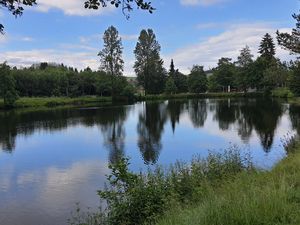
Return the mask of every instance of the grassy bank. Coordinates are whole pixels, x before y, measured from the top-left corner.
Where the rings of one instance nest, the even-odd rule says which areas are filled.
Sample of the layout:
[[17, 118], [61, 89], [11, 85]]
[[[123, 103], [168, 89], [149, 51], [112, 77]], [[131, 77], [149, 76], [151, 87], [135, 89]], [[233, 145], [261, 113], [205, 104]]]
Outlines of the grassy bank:
[[271, 91], [271, 95], [272, 97], [283, 98], [293, 98], [294, 96], [294, 95], [290, 90], [289, 88], [277, 88]]
[[259, 92], [251, 93], [231, 92], [233, 93], [218, 92], [220, 93], [203, 93], [199, 94], [187, 93], [178, 94], [170, 95], [164, 94], [156, 95], [138, 96], [137, 99], [138, 101], [155, 100], [159, 100], [178, 99], [183, 99], [202, 98], [220, 98], [225, 97], [223, 98], [234, 97], [259, 97], [263, 96], [263, 93]]
[[[83, 97], [72, 98], [66, 97], [23, 97], [17, 100], [15, 104], [14, 108], [33, 108], [46, 107], [69, 106], [96, 105], [102, 103], [112, 102], [112, 98], [110, 97], [83, 96]], [[261, 93], [212, 93], [198, 94], [184, 93], [182, 94], [168, 95], [164, 94], [158, 95], [136, 96], [136, 101], [158, 100], [179, 99], [206, 98], [227, 97], [259, 97], [264, 95]], [[123, 98], [118, 98], [114, 101], [121, 102], [125, 102], [129, 100], [125, 97]], [[0, 109], [5, 109], [3, 99], [0, 99]]]
[[189, 206], [183, 205], [174, 208], [168, 211], [156, 224], [160, 225], [216, 225], [267, 225], [280, 224], [284, 225], [293, 224], [300, 224], [300, 144], [295, 147], [296, 152], [290, 155], [270, 171], [255, 171], [239, 173], [232, 181], [220, 183], [220, 186], [209, 190], [201, 201]]
[[[47, 107], [68, 106], [74, 106], [85, 105], [102, 103], [107, 102], [112, 102], [111, 97], [99, 97], [89, 96], [86, 96], [82, 97], [75, 98], [61, 97], [50, 97], [44, 98], [40, 97], [27, 97], [18, 99], [15, 104], [15, 108], [26, 108], [33, 107], [31, 108], [42, 107]], [[0, 99], [0, 109], [4, 109], [4, 103], [2, 99]]]

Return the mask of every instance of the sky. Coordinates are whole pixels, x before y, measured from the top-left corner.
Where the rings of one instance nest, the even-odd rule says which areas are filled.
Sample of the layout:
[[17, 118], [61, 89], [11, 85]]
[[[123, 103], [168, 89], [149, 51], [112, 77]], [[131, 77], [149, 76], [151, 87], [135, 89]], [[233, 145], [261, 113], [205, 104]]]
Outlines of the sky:
[[[84, 9], [84, 0], [37, 0], [38, 6], [26, 8], [22, 17], [16, 18], [0, 7], [0, 21], [5, 27], [5, 35], [0, 35], [0, 62], [6, 61], [10, 66], [25, 67], [40, 62], [51, 62], [60, 63], [80, 69], [89, 67], [96, 71], [100, 65], [97, 54], [103, 47], [102, 37], [105, 30], [112, 25], [117, 28], [122, 39], [123, 46], [124, 70], [124, 76], [135, 76], [133, 68], [135, 58], [133, 52], [141, 29], [152, 28], [161, 46], [161, 56], [164, 61], [164, 66], [168, 69], [172, 58], [176, 68], [187, 75], [194, 64], [202, 65], [207, 69], [213, 68], [221, 57], [228, 57], [235, 60], [241, 49], [247, 45], [251, 48], [252, 53], [256, 58], [259, 43], [263, 35], [268, 32], [275, 38], [277, 30], [288, 32], [296, 25], [291, 15], [300, 11], [300, 0], [151, 0], [152, 4], [156, 9], [153, 14], [135, 9], [127, 20], [120, 10], [112, 7], [102, 8], [96, 11]], [[278, 47], [276, 56], [284, 61], [292, 58], [288, 52]]]

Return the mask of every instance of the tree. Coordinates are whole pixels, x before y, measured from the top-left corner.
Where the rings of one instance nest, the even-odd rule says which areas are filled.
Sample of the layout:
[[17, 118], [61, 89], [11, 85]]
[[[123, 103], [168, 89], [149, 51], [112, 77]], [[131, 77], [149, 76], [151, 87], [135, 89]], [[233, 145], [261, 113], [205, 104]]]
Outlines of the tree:
[[187, 76], [183, 75], [185, 74], [180, 73], [178, 69], [175, 70], [175, 67], [173, 59], [171, 61], [170, 67], [169, 74], [168, 74], [173, 80], [177, 90], [177, 93], [181, 93], [186, 92], [188, 91]]
[[170, 66], [169, 75], [171, 78], [172, 76], [174, 80], [175, 74], [176, 71], [175, 70], [174, 62], [172, 58]]
[[206, 74], [203, 69], [203, 66], [195, 65], [194, 65], [188, 78], [188, 81], [189, 91], [193, 93], [202, 93], [206, 91], [207, 89], [207, 79]]
[[251, 51], [249, 47], [249, 46], [246, 45], [240, 52], [240, 54], [237, 59], [237, 63], [236, 61], [237, 66], [244, 68], [245, 67], [249, 66], [253, 61], [253, 54], [252, 56]]
[[240, 54], [237, 59], [236, 65], [237, 65], [239, 69], [237, 73], [236, 82], [237, 86], [241, 89], [245, 91], [247, 91], [247, 89], [249, 86], [249, 79], [252, 74], [251, 73], [251, 66], [253, 62], [253, 56], [249, 47], [250, 46], [247, 46], [240, 51]]
[[295, 95], [300, 96], [300, 63], [299, 61], [294, 64], [296, 65], [293, 65], [292, 71], [293, 71], [291, 79], [290, 85], [289, 85], [291, 90]]
[[16, 93], [15, 81], [14, 77], [11, 75], [10, 71], [10, 67], [5, 64], [5, 63], [0, 65], [0, 96], [4, 99], [4, 103], [5, 107], [12, 107], [18, 98], [17, 91]]
[[263, 81], [265, 86], [270, 88], [281, 87], [285, 86], [286, 83], [288, 78], [288, 71], [280, 61], [279, 59], [274, 59], [269, 65], [264, 72], [264, 76]]
[[296, 23], [296, 28], [292, 29], [292, 30], [291, 34], [287, 33], [280, 33], [278, 30], [277, 33], [277, 38], [278, 44], [282, 46], [285, 49], [290, 51], [292, 55], [293, 54], [300, 54], [300, 14], [294, 14], [293, 17], [297, 22]]
[[218, 62], [218, 67], [214, 69], [213, 74], [213, 76], [215, 76], [216, 81], [219, 87], [222, 87], [223, 91], [227, 90], [227, 87], [230, 86], [234, 86], [235, 84], [236, 67], [235, 66], [231, 61], [233, 59], [229, 58], [220, 58]]
[[104, 43], [104, 48], [99, 52], [98, 56], [100, 56], [101, 68], [104, 71], [111, 76], [111, 80], [112, 94], [114, 97], [115, 81], [115, 76], [120, 76], [122, 75], [124, 62], [122, 58], [122, 50], [123, 50], [121, 38], [119, 36], [118, 32], [116, 28], [112, 26], [110, 26], [104, 33], [103, 39]]
[[169, 94], [175, 94], [177, 92], [177, 88], [174, 81], [172, 77], [169, 77], [166, 83], [165, 90], [166, 93]]
[[164, 89], [166, 77], [166, 72], [163, 66], [163, 61], [160, 57], [160, 50], [161, 48], [152, 29], [142, 30], [135, 48], [134, 52], [136, 59], [134, 66], [135, 72], [137, 76], [138, 83], [145, 89], [145, 94], [157, 94], [161, 93]]
[[276, 53], [275, 46], [273, 39], [269, 33], [266, 33], [261, 42], [259, 48], [259, 53], [260, 53], [262, 57], [267, 58], [265, 59], [269, 60], [273, 59]]
[[[84, 7], [90, 9], [97, 10], [102, 7], [103, 8], [108, 6], [108, 4], [114, 5], [117, 9], [121, 6], [123, 14], [128, 18], [129, 18], [129, 14], [133, 9], [134, 6], [137, 6], [139, 9], [148, 11], [152, 14], [155, 9], [151, 3], [144, 0], [92, 0], [88, 0], [84, 2]], [[36, 0], [0, 0], [0, 8], [4, 8], [11, 12], [15, 17], [17, 17], [22, 15], [24, 10], [24, 6], [33, 6], [37, 4]], [[3, 35], [4, 30], [4, 26], [0, 23], [0, 33], [2, 33]]]

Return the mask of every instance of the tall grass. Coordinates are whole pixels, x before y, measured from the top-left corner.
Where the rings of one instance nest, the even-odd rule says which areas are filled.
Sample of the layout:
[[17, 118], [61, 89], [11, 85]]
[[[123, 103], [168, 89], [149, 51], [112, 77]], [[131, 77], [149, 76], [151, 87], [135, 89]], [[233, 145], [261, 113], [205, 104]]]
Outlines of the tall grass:
[[[15, 104], [15, 108], [27, 108], [34, 107], [32, 108], [39, 107], [50, 107], [63, 106], [70, 105], [74, 106], [81, 105], [94, 104], [106, 102], [110, 102], [112, 101], [111, 97], [101, 97], [87, 96], [83, 96], [81, 97], [74, 98], [64, 97], [24, 97], [17, 100]], [[0, 109], [4, 109], [4, 103], [2, 99], [0, 99]]]
[[192, 93], [183, 93], [170, 95], [168, 94], [150, 95], [142, 96], [138, 96], [136, 97], [138, 101], [155, 100], [159, 100], [178, 99], [183, 99], [202, 98], [217, 98], [240, 97], [262, 97], [264, 96], [263, 93], [258, 92], [252, 93], [233, 92], [231, 93], [221, 92], [217, 92], [215, 93], [202, 93], [198, 94]]
[[[296, 151], [281, 162], [271, 171], [259, 171], [243, 172], [237, 175], [236, 178], [228, 182], [222, 182], [218, 188], [210, 189], [205, 197], [202, 201], [190, 206], [184, 205], [172, 209], [156, 223], [159, 225], [226, 225], [276, 225], [300, 224], [300, 154]], [[299, 143], [293, 147], [299, 150]]]
[[[78, 218], [73, 217], [69, 224], [84, 224], [93, 225], [97, 224], [120, 225], [130, 225], [153, 224], [162, 216], [172, 208], [187, 204], [191, 204], [197, 202], [202, 202], [211, 191], [218, 187], [223, 183], [229, 182], [235, 178], [239, 173], [253, 171], [252, 164], [248, 156], [243, 156], [240, 152], [238, 148], [233, 146], [224, 151], [224, 153], [210, 153], [206, 159], [195, 157], [191, 163], [178, 162], [166, 169], [158, 167], [154, 170], [150, 170], [146, 173], [140, 173], [138, 174], [130, 172], [128, 168], [129, 164], [128, 159], [123, 159], [114, 164], [110, 165], [111, 172], [108, 176], [108, 185], [106, 189], [99, 191], [99, 195], [102, 200], [106, 201], [107, 208], [103, 211], [96, 213], [85, 214], [85, 220], [82, 220], [82, 216], [78, 213]], [[86, 223], [76, 223], [76, 221], [86, 221]]]

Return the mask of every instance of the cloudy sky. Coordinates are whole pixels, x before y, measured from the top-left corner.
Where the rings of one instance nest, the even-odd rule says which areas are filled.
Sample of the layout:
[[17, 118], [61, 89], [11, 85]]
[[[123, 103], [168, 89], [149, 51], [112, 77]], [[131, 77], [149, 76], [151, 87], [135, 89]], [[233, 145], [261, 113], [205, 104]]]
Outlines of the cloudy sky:
[[[37, 62], [44, 61], [61, 63], [81, 69], [88, 66], [96, 70], [99, 66], [97, 54], [103, 45], [102, 40], [103, 33], [108, 26], [113, 25], [118, 29], [123, 41], [125, 65], [124, 75], [134, 75], [133, 69], [134, 57], [133, 51], [140, 31], [145, 28], [153, 29], [162, 48], [161, 54], [165, 63], [165, 67], [169, 68], [170, 60], [174, 58], [175, 66], [186, 74], [194, 64], [204, 65], [206, 69], [214, 67], [220, 57], [229, 57], [235, 59], [244, 45], [249, 45], [254, 55], [256, 55], [258, 45], [263, 35], [268, 32], [275, 36], [276, 30], [289, 31], [295, 23], [290, 15], [300, 10], [300, 0], [152, 0], [153, 5], [157, 10], [152, 14], [135, 9], [128, 21], [119, 10], [110, 7], [96, 11], [86, 10], [83, 6], [84, 0], [37, 0], [38, 6], [26, 9], [22, 17], [17, 19], [4, 10], [0, 8], [0, 20], [5, 26], [6, 35], [0, 35], [0, 61], [7, 61], [10, 65], [27, 66]], [[277, 57], [285, 60], [291, 57], [287, 51], [277, 48]]]

